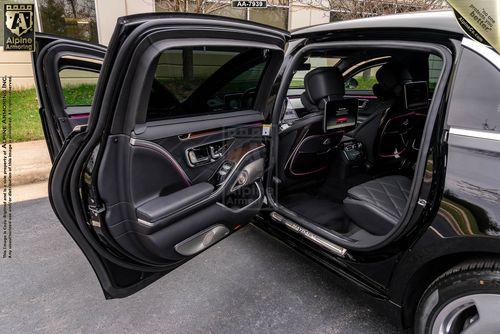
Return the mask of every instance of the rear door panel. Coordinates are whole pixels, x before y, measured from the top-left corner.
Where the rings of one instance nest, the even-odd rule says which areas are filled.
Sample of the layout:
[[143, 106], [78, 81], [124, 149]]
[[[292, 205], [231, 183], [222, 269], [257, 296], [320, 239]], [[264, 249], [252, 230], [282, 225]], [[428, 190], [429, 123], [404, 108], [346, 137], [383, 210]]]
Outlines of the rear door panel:
[[[138, 15], [119, 20], [104, 62], [86, 131], [73, 131], [56, 162], [51, 175], [50, 196], [54, 210], [64, 225], [82, 249], [94, 268], [107, 298], [123, 297], [137, 291], [249, 222], [260, 208], [263, 200], [262, 178], [267, 155], [262, 132], [265, 111], [272, 103], [269, 94], [283, 57], [283, 50], [288, 34], [278, 30], [235, 20], [201, 16], [164, 14], [160, 15]], [[226, 93], [211, 99], [218, 85], [237, 77], [247, 64], [239, 62], [212, 74], [191, 97], [166, 107], [181, 106], [185, 112], [151, 120], [148, 115], [151, 89], [160, 52], [174, 48], [204, 48], [206, 44], [211, 47], [234, 47], [258, 50], [265, 61], [266, 67], [256, 89], [233, 94]], [[236, 108], [222, 112], [211, 105], [221, 104], [226, 107], [231, 103]], [[157, 101], [172, 100], [172, 94], [163, 91]], [[167, 63], [167, 70], [175, 68]]]

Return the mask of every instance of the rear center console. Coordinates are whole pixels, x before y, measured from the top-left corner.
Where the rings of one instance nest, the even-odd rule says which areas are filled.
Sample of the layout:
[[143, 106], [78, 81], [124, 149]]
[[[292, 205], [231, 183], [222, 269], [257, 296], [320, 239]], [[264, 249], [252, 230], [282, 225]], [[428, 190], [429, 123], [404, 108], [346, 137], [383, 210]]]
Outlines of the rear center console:
[[341, 141], [337, 146], [334, 153], [333, 158], [327, 179], [327, 182], [336, 190], [334, 194], [331, 195], [337, 200], [343, 200], [346, 192], [366, 171], [366, 161], [363, 144], [354, 138], [344, 136]]

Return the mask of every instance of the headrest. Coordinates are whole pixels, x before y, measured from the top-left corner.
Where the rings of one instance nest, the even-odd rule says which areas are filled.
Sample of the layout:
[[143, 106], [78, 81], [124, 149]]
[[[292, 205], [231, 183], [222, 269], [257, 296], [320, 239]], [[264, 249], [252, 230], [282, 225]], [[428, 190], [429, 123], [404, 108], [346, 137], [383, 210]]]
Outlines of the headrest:
[[377, 83], [372, 86], [372, 88], [373, 94], [380, 100], [382, 101], [390, 99], [393, 96], [389, 93], [391, 92], [386, 91], [380, 84]]
[[379, 95], [377, 93], [381, 94], [383, 98], [387, 98], [389, 96], [402, 96], [403, 92], [403, 85], [407, 82], [411, 81], [412, 79], [411, 75], [407, 69], [401, 64], [398, 62], [392, 61], [383, 65], [376, 73], [376, 78], [378, 82], [378, 87], [373, 91], [378, 97]]
[[307, 73], [304, 78], [305, 91], [309, 99], [312, 103], [317, 104], [323, 99], [328, 97], [329, 98], [343, 97], [345, 95], [344, 80], [340, 71], [334, 67], [319, 67]]

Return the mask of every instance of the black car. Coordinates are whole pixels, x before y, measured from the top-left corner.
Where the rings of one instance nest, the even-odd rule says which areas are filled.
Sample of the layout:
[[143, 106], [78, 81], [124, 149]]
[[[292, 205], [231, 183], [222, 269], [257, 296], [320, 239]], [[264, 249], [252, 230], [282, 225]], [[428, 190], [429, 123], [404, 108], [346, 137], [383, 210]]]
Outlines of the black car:
[[[450, 11], [398, 15], [333, 23], [301, 29], [291, 33], [262, 25], [227, 18], [184, 14], [146, 14], [119, 18], [108, 48], [39, 33], [33, 58], [42, 122], [53, 164], [49, 185], [51, 204], [57, 216], [92, 265], [107, 298], [120, 298], [133, 294], [250, 222], [354, 283], [385, 304], [402, 325], [419, 333], [500, 333], [500, 95], [500, 56], [491, 48], [465, 36]], [[71, 105], [71, 97], [65, 93], [72, 76], [61, 77], [62, 72], [81, 71], [98, 78], [91, 105]]]

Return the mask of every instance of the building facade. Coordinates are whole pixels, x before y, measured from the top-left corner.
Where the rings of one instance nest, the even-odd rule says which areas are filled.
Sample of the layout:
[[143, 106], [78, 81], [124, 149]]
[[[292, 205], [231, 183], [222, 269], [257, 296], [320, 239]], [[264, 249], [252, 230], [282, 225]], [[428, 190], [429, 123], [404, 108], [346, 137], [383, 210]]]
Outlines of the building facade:
[[[66, 36], [107, 45], [111, 37], [117, 19], [122, 16], [151, 12], [192, 12], [231, 17], [257, 22], [289, 30], [348, 18], [345, 14], [358, 12], [360, 16], [380, 15], [384, 13], [374, 12], [380, 8], [389, 12], [409, 11], [427, 9], [422, 6], [414, 6], [417, 1], [403, 0], [364, 0], [358, 3], [378, 5], [369, 8], [369, 12], [352, 7], [357, 4], [356, 0], [348, 1], [338, 0], [268, 0], [268, 9], [241, 9], [231, 8], [231, 0], [34, 0], [36, 12], [35, 25], [35, 30], [53, 34]], [[31, 54], [27, 52], [6, 52], [0, 47], [0, 75], [8, 75], [13, 77], [14, 89], [31, 88], [34, 83], [31, 62]], [[26, 3], [30, 0], [0, 0], [1, 9], [4, 3]], [[3, 45], [3, 29], [0, 29], [0, 46]], [[426, 0], [421, 0], [424, 5]]]

